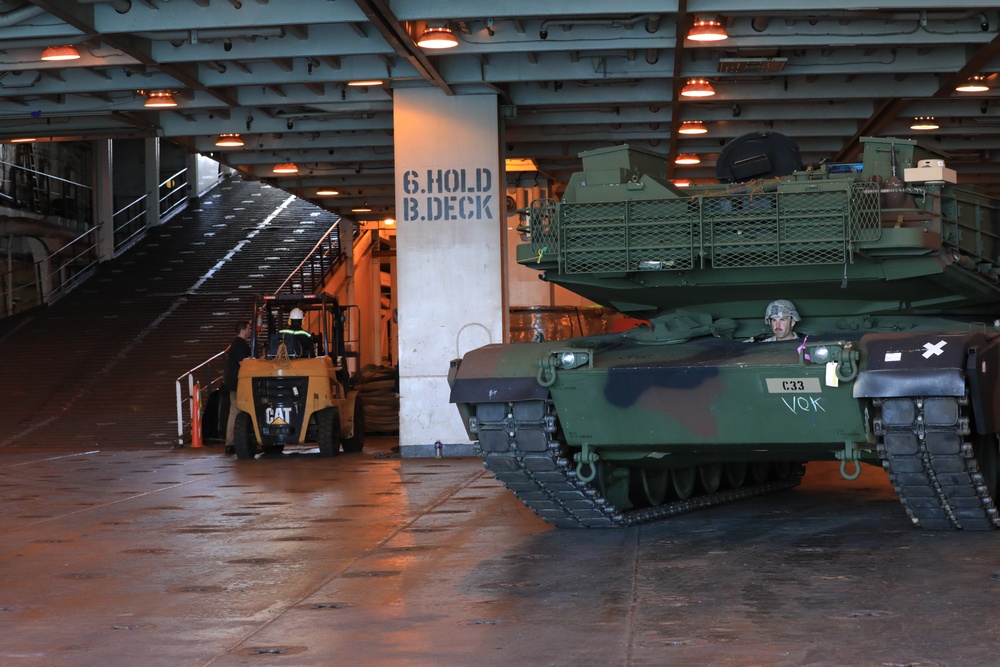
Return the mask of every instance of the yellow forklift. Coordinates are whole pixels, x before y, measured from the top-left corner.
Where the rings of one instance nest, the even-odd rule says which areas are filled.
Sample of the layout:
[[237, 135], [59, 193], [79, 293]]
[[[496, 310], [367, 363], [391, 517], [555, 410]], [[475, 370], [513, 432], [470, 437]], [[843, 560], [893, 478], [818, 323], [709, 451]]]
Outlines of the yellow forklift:
[[349, 307], [341, 307], [336, 298], [326, 294], [259, 295], [255, 303], [254, 332], [250, 343], [253, 356], [244, 360], [240, 365], [234, 438], [235, 453], [239, 459], [254, 459], [261, 448], [266, 455], [281, 454], [287, 444], [316, 443], [322, 457], [336, 456], [342, 447], [345, 453], [361, 452], [364, 444], [364, 410], [355, 385], [359, 360], [356, 346], [349, 350], [346, 338]]

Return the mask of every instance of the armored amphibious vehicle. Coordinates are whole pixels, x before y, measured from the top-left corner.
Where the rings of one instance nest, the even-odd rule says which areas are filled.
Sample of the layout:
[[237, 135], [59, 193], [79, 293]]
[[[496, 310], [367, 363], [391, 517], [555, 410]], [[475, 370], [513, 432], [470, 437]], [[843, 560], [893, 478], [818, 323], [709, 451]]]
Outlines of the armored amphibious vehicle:
[[[864, 137], [862, 161], [802, 168], [795, 143], [773, 132], [743, 136], [721, 152], [718, 169], [721, 185], [676, 188], [667, 178], [667, 161], [651, 152], [621, 146], [584, 153], [583, 171], [573, 176], [561, 201], [537, 200], [524, 212], [526, 241], [516, 249], [519, 264], [539, 270], [541, 277], [643, 323], [621, 332], [563, 340], [485, 346], [451, 363], [451, 396], [488, 469], [541, 518], [561, 528], [629, 525], [797, 485], [808, 461], [839, 460], [844, 478], [855, 479], [865, 463], [884, 467], [912, 523], [927, 530], [985, 530], [997, 528], [1000, 413], [1000, 233], [998, 202], [959, 185], [944, 156], [912, 140]], [[768, 343], [765, 310], [774, 299], [791, 300], [797, 310], [796, 340]]]

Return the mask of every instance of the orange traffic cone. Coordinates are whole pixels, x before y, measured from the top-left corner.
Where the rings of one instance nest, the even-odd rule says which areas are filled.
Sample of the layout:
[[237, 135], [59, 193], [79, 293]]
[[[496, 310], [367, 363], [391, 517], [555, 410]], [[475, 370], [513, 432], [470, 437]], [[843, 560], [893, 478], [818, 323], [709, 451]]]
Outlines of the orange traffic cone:
[[199, 448], [203, 447], [201, 429], [200, 394], [200, 387], [197, 382], [194, 387], [194, 393], [192, 394], [191, 421], [191, 448]]

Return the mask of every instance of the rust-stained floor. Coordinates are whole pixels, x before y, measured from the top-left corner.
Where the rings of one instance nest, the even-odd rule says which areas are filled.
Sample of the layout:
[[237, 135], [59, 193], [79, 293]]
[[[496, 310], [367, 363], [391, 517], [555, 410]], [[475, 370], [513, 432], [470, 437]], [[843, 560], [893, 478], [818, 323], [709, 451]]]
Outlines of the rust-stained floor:
[[0, 605], [0, 666], [33, 666], [436, 665], [734, 665], [995, 665], [999, 631], [994, 627], [1000, 583], [1000, 535], [993, 533], [930, 533], [910, 528], [880, 469], [867, 468], [858, 482], [841, 481], [834, 464], [810, 464], [803, 485], [794, 491], [625, 530], [555, 530], [547, 527], [483, 471], [477, 459], [391, 459], [392, 439], [374, 439], [363, 453], [322, 460], [309, 453], [241, 462], [215, 448], [173, 450], [0, 450], [0, 500], [3, 504]]

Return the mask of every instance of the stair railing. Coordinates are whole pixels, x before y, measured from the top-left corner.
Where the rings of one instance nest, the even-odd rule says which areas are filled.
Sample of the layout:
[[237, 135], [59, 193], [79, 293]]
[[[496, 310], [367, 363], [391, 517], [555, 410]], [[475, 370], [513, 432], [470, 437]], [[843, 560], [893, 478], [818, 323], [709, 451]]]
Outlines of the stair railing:
[[[223, 384], [222, 362], [216, 363], [225, 356], [228, 351], [228, 345], [225, 349], [181, 375], [175, 381], [178, 446], [183, 446], [185, 442], [185, 433], [191, 426], [194, 420], [194, 412], [196, 404], [193, 398], [197, 390], [199, 399], [197, 405], [205, 405], [205, 398]], [[184, 420], [185, 407], [187, 407], [188, 421]], [[184, 397], [183, 389], [186, 384], [187, 394]]]
[[158, 188], [160, 220], [163, 221], [186, 204], [190, 187], [190, 182], [188, 178], [188, 168], [183, 168], [160, 183]]
[[[334, 233], [339, 228], [339, 222], [331, 226], [297, 267], [289, 275], [275, 291], [274, 294], [307, 294], [314, 293], [324, 284], [326, 280], [344, 261], [339, 235]], [[358, 232], [356, 228], [353, 235], [356, 240]]]
[[44, 258], [31, 264], [32, 279], [16, 285], [16, 275], [26, 273], [26, 267], [11, 268], [0, 274], [0, 284], [3, 288], [3, 316], [9, 316], [15, 312], [15, 307], [20, 310], [53, 303], [81, 283], [94, 272], [99, 262], [97, 227], [91, 227], [78, 236]]
[[113, 255], [117, 256], [129, 248], [144, 236], [147, 226], [147, 195], [144, 194], [113, 213], [112, 220], [113, 246], [114, 244]]

